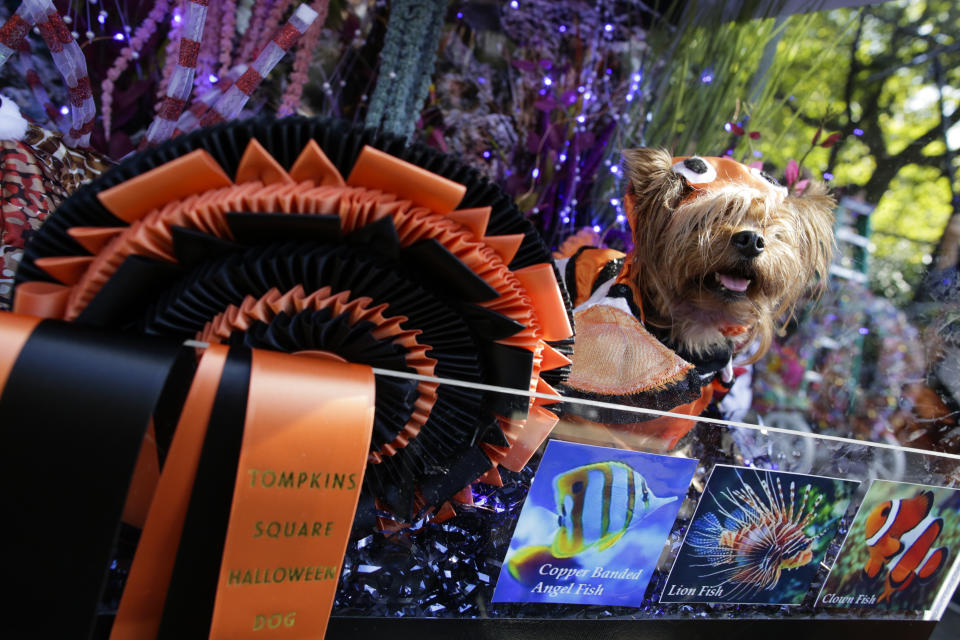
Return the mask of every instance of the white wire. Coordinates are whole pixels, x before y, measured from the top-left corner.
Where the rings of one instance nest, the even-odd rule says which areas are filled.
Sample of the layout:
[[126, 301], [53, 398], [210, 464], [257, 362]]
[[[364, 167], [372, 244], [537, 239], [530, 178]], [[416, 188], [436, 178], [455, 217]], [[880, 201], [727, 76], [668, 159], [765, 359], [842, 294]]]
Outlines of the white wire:
[[631, 407], [599, 401], [506, 388], [479, 383], [427, 376], [378, 368], [373, 368], [373, 374], [441, 384], [560, 402], [615, 410], [623, 412], [675, 418], [724, 426], [756, 430], [762, 434], [775, 433], [818, 440], [825, 440], [847, 444], [908, 452], [960, 461], [960, 455], [875, 442], [815, 433], [705, 417], [688, 415], [637, 407]]
[[[835, 442], [857, 446], [900, 451], [928, 456], [960, 461], [960, 454], [953, 454], [884, 443], [852, 439], [839, 436], [798, 431], [790, 429], [725, 420], [700, 416], [694, 416], [638, 407], [632, 407], [599, 401], [534, 392], [460, 380], [428, 376], [373, 367], [372, 370], [375, 375], [414, 380], [539, 399], [562, 403], [568, 403], [652, 416], [676, 418], [691, 421], [758, 431], [763, 435], [774, 433], [796, 437]], [[184, 346], [204, 349], [209, 347], [209, 343], [186, 339]]]

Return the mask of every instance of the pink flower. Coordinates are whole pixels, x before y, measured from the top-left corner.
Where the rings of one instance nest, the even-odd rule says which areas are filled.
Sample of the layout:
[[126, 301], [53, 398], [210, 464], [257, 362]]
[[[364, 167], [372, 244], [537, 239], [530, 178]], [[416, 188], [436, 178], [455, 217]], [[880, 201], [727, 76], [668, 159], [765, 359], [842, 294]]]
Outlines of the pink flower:
[[227, 76], [232, 66], [233, 41], [235, 30], [236, 8], [236, 0], [224, 0], [222, 16], [222, 22], [220, 34], [219, 63], [220, 64], [218, 76], [222, 78]]
[[788, 163], [785, 170], [785, 177], [788, 187], [792, 186], [799, 178], [799, 166], [795, 160], [791, 159]]

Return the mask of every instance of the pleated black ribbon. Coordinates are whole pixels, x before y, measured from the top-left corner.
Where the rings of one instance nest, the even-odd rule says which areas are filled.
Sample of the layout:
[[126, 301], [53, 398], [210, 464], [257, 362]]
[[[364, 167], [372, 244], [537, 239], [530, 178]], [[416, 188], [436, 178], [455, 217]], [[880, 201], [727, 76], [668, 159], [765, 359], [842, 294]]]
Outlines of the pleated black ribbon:
[[[77, 322], [184, 339], [196, 337], [208, 324], [247, 303], [300, 290], [307, 296], [326, 288], [334, 295], [370, 298], [370, 307], [386, 305], [383, 318], [404, 317], [403, 332], [418, 331], [416, 341], [436, 365], [411, 365], [404, 350], [387, 337], [372, 338], [375, 328], [322, 314], [275, 314], [229, 335], [230, 344], [287, 351], [326, 351], [350, 361], [408, 373], [430, 368], [434, 376], [527, 390], [534, 378], [533, 328], [525, 327], [522, 311], [514, 319], [485, 307], [509, 290], [490, 274], [482, 276], [476, 263], [500, 250], [493, 243], [471, 258], [472, 267], [455, 254], [459, 241], [424, 235], [403, 242], [391, 214], [354, 229], [332, 210], [309, 214], [230, 210], [223, 215], [230, 234], [224, 233], [221, 222], [201, 229], [171, 226], [173, 262], [141, 248], [128, 254], [75, 316]], [[258, 119], [219, 126], [181, 137], [130, 158], [68, 199], [28, 245], [16, 282], [55, 279], [36, 263], [40, 258], [78, 259], [82, 263], [90, 254], [68, 232], [76, 227], [125, 229], [129, 225], [109, 212], [97, 197], [106, 190], [201, 148], [231, 177], [235, 174], [249, 148], [263, 149], [288, 171], [305, 148], [316, 143], [342, 176], [349, 176], [366, 144], [466, 187], [458, 209], [489, 208], [482, 237], [519, 236], [519, 247], [508, 249], [510, 270], [551, 262], [551, 253], [509, 197], [474, 170], [437, 151], [332, 120], [289, 118], [281, 120]], [[526, 398], [442, 385], [427, 399], [413, 382], [382, 378], [377, 384], [377, 410], [365, 485], [369, 517], [374, 497], [402, 520], [410, 521], [418, 510], [439, 509], [447, 500], [496, 465], [490, 458], [510, 447], [499, 416], [522, 422], [530, 405]], [[538, 374], [548, 383], [560, 383], [569, 369], [556, 365]], [[500, 344], [528, 329], [520, 347]], [[561, 353], [570, 351], [571, 339], [552, 343]], [[413, 216], [406, 219], [403, 235], [407, 239]], [[156, 220], [141, 228], [148, 236]], [[423, 406], [433, 402], [425, 419]]]
[[31, 333], [13, 366], [0, 398], [0, 468], [11, 483], [2, 493], [4, 573], [11, 588], [3, 601], [5, 636], [29, 638], [84, 638], [91, 634], [118, 534], [128, 489], [148, 424], [158, 411], [176, 415], [181, 392], [180, 380], [193, 361], [193, 353], [181, 348], [179, 341], [127, 334], [53, 321], [42, 321]]

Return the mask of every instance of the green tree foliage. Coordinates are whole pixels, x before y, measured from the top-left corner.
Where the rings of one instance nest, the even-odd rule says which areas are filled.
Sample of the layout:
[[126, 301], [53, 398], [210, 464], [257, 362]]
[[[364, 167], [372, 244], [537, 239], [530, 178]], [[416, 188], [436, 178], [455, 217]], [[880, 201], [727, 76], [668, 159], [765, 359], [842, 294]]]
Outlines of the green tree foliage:
[[[736, 136], [730, 123], [749, 114], [761, 120], [779, 116], [787, 100], [782, 89], [818, 74], [828, 55], [817, 58], [807, 55], [803, 40], [817, 24], [817, 13], [784, 17], [784, 0], [769, 2], [719, 3], [700, 0], [685, 3], [654, 2], [655, 13], [645, 37], [643, 48], [624, 48], [625, 65], [637, 70], [636, 78], [642, 76], [641, 97], [626, 105], [607, 155], [607, 166], [620, 164], [620, 149], [638, 146], [663, 147], [678, 155], [724, 155], [740, 144], [740, 150], [751, 162], [757, 138]], [[623, 188], [617, 173], [596, 176], [592, 201], [602, 203], [619, 196]], [[835, 42], [820, 42], [817, 51], [828, 54]]]
[[[782, 107], [758, 115], [749, 125], [764, 132], [761, 141], [738, 140], [737, 154], [742, 157], [754, 150], [762, 152], [764, 160], [782, 168], [790, 158], [802, 158], [817, 130], [842, 133], [841, 141], [829, 148], [813, 147], [803, 165], [815, 177], [833, 174], [833, 183], [877, 206], [870, 223], [876, 248], [870, 283], [877, 293], [906, 302], [923, 273], [953, 211], [948, 175], [953, 175], [955, 191], [960, 191], [956, 161], [948, 168], [944, 132], [960, 120], [960, 32], [960, 5], [951, 0], [928, 0], [924, 2], [892, 2], [856, 10], [845, 9], [815, 14], [812, 19], [791, 22], [779, 47], [776, 66], [785, 65], [779, 91], [783, 91]], [[943, 85], [942, 105], [938, 86]], [[834, 44], [825, 51], [824, 43]]]
[[[669, 147], [676, 155], [700, 153], [723, 154], [730, 135], [722, 127], [731, 109], [748, 95], [759, 70], [770, 71], [764, 59], [768, 44], [777, 42], [782, 36], [786, 23], [773, 17], [735, 20], [725, 14], [723, 4], [702, 6], [693, 2], [675, 29], [661, 23], [648, 34], [651, 48], [664, 60], [664, 66], [656, 70], [647, 86], [647, 102], [641, 106], [647, 110], [648, 118], [636, 118], [634, 128], [629, 134], [641, 138], [644, 145]], [[767, 111], [774, 96], [769, 88], [778, 86], [778, 78], [764, 78], [762, 90], [755, 97], [758, 111]]]

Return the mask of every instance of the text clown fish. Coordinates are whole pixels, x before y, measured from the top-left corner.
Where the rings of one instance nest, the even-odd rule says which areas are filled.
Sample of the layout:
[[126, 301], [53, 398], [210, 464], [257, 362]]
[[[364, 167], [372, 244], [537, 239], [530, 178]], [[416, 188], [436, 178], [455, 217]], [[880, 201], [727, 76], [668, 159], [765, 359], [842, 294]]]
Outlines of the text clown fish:
[[641, 606], [646, 588], [697, 466], [696, 460], [554, 441], [550, 441], [524, 504], [494, 593], [493, 602], [544, 602]]

